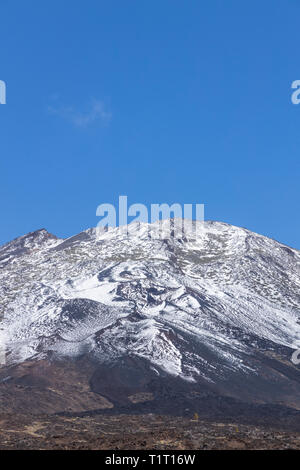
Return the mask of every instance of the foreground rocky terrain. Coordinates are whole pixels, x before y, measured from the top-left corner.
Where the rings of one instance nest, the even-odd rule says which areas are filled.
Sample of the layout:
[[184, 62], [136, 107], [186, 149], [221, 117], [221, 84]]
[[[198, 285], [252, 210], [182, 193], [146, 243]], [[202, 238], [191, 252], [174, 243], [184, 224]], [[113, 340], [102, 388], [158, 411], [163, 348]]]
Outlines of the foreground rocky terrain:
[[192, 418], [179, 418], [161, 415], [127, 415], [75, 417], [55, 416], [39, 416], [33, 417], [3, 414], [0, 421], [0, 449], [27, 449], [84, 450], [88, 449], [95, 450], [149, 450], [221, 450], [280, 449], [284, 450], [293, 449], [300, 450], [300, 432], [283, 431], [258, 426], [230, 423], [200, 421]]

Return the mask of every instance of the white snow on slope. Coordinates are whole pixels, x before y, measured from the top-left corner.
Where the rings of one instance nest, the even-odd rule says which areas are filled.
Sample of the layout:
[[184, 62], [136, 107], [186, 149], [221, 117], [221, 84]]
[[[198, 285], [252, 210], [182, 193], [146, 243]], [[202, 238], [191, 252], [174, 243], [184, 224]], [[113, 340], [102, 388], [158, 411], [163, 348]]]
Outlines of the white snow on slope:
[[200, 375], [209, 381], [222, 372], [207, 360], [205, 351], [209, 351], [224, 364], [224, 369], [251, 371], [246, 359], [252, 348], [256, 348], [259, 341], [295, 348], [300, 347], [300, 253], [275, 241], [240, 228], [217, 222], [204, 222], [195, 235], [192, 224], [185, 224], [185, 231], [182, 237], [161, 239], [158, 222], [152, 226], [135, 224], [129, 227], [129, 235], [121, 228], [99, 233], [94, 228], [66, 240], [57, 240], [44, 231], [35, 232], [0, 247], [0, 309], [1, 325], [6, 331], [7, 363], [20, 362], [32, 357], [42, 357], [52, 351], [60, 355], [77, 355], [87, 351], [102, 361], [116, 360], [124, 354], [142, 357], [171, 374], [194, 380]]

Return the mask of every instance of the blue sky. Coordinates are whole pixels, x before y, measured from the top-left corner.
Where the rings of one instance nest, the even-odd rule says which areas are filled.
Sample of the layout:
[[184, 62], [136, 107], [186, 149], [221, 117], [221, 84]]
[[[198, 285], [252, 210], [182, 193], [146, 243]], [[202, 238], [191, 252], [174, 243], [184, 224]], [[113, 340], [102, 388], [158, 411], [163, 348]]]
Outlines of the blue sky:
[[128, 195], [128, 203], [205, 203], [207, 218], [243, 226], [300, 249], [299, 193], [300, 107], [291, 103], [291, 82], [300, 78], [299, 29], [300, 3], [296, 0], [206, 0], [71, 0], [1, 0], [0, 59], [0, 79], [7, 83], [7, 105], [0, 105], [0, 192], [1, 220], [0, 243], [42, 227], [64, 238], [97, 224], [96, 207], [102, 203], [116, 203], [120, 194]]

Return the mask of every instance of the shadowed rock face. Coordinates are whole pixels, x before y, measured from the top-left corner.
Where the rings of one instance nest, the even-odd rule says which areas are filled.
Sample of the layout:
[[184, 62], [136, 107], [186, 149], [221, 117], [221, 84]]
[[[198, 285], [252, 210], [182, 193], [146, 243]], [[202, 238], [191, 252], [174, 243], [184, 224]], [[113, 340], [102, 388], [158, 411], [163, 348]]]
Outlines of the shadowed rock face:
[[99, 233], [92, 229], [66, 240], [60, 240], [42, 230], [21, 237], [0, 248], [0, 309], [2, 334], [6, 360], [0, 369], [0, 395], [2, 403], [9, 403], [9, 396], [14, 396], [11, 407], [50, 412], [95, 410], [110, 407], [131, 409], [165, 410], [183, 413], [187, 407], [205, 414], [205, 406], [212, 414], [216, 403], [232, 403], [223, 407], [226, 413], [232, 407], [269, 404], [281, 406], [280, 410], [300, 409], [300, 369], [290, 361], [291, 352], [300, 346], [300, 253], [275, 241], [240, 228], [216, 222], [206, 222], [198, 229], [196, 237], [192, 224], [186, 224], [184, 235], [161, 240], [156, 223], [151, 228], [151, 237], [148, 225], [131, 227], [129, 236], [119, 229]]

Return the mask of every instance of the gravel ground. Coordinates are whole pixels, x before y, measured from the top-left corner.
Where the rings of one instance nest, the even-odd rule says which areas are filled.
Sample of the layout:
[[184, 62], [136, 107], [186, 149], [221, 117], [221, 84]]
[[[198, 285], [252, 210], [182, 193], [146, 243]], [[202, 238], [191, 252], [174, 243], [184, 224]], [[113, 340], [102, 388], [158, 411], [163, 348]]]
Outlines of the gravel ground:
[[33, 416], [15, 414], [11, 415], [0, 414], [0, 449], [70, 449], [121, 450], [146, 449], [169, 450], [220, 449], [300, 449], [300, 433], [283, 431], [250, 425], [241, 425], [217, 422], [211, 423], [196, 419], [158, 415], [117, 415], [111, 416], [99, 415], [92, 417], [71, 417], [47, 415]]

